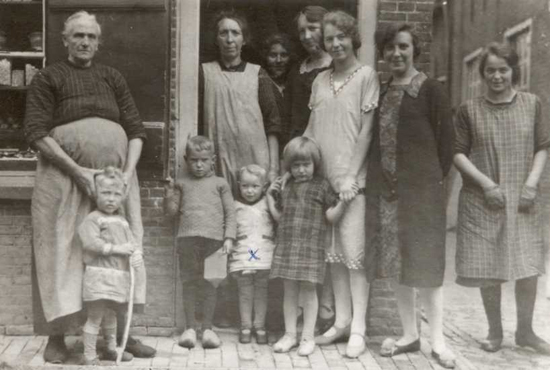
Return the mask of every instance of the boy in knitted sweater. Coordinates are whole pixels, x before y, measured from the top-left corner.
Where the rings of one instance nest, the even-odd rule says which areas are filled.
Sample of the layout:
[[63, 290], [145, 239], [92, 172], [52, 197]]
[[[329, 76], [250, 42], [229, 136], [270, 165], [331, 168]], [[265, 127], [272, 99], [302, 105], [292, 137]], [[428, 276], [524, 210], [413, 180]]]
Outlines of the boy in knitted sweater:
[[164, 205], [166, 214], [172, 216], [179, 214], [177, 241], [181, 276], [183, 284], [183, 298], [186, 323], [186, 329], [180, 337], [179, 345], [188, 348], [196, 346], [198, 326], [195, 314], [195, 301], [197, 289], [201, 289], [204, 296], [202, 311], [203, 315], [202, 328], [202, 348], [218, 348], [222, 342], [212, 328], [212, 321], [216, 304], [216, 288], [209, 282], [204, 279], [204, 261], [214, 253], [226, 253], [231, 250], [236, 233], [235, 209], [230, 187], [224, 178], [215, 176], [213, 169], [215, 156], [213, 143], [207, 138], [202, 136], [196, 136], [189, 139], [186, 148], [187, 173], [175, 183], [171, 179], [167, 185]]

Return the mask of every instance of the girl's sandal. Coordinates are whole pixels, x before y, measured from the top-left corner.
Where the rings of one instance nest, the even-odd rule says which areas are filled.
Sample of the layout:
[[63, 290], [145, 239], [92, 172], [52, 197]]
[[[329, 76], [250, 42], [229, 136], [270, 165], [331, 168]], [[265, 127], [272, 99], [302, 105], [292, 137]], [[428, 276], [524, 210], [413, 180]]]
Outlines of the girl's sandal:
[[296, 337], [291, 335], [287, 333], [285, 333], [282, 338], [279, 339], [273, 346], [273, 348], [274, 352], [279, 353], [285, 353], [289, 352], [292, 348], [296, 347], [298, 344]]

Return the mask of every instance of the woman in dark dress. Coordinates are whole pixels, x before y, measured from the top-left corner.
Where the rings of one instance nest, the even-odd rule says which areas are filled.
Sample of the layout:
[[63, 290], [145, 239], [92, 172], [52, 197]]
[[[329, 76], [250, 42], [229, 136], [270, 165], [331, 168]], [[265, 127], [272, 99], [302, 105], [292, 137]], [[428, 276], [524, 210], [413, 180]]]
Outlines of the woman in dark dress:
[[288, 74], [285, 95], [285, 109], [283, 118], [284, 132], [287, 137], [286, 141], [298, 136], [302, 136], [309, 122], [310, 110], [308, 106], [311, 93], [311, 88], [314, 80], [319, 73], [329, 68], [332, 61], [330, 55], [321, 47], [322, 39], [322, 34], [321, 23], [324, 16], [328, 11], [322, 7], [318, 6], [307, 6], [296, 16], [296, 23], [300, 41], [308, 56], [298, 64], [292, 67]]
[[515, 90], [514, 85], [519, 79], [519, 58], [513, 49], [504, 45], [493, 43], [488, 45], [481, 57], [479, 71], [487, 87], [485, 95], [466, 102], [458, 110], [455, 123], [456, 134], [454, 162], [463, 177], [463, 186], [460, 194], [457, 227], [457, 254], [456, 258], [457, 284], [480, 288], [483, 302], [489, 325], [489, 335], [481, 344], [481, 348], [490, 352], [498, 351], [501, 347], [503, 336], [501, 312], [501, 283], [514, 280], [517, 311], [517, 325], [515, 340], [517, 345], [531, 348], [539, 353], [550, 355], [550, 345], [534, 333], [532, 324], [538, 277], [544, 273], [544, 253], [542, 216], [542, 199], [537, 196], [539, 181], [546, 162], [550, 140], [550, 125], [542, 117], [541, 103], [536, 95]]
[[445, 343], [443, 332], [443, 281], [445, 265], [446, 214], [444, 180], [452, 164], [453, 133], [450, 108], [443, 86], [415, 68], [414, 61], [420, 54], [419, 40], [408, 24], [391, 24], [376, 31], [376, 45], [391, 73], [391, 79], [382, 85], [371, 152], [369, 156], [367, 190], [367, 237], [371, 245], [375, 245], [377, 250], [376, 267], [377, 277], [392, 279], [403, 329], [403, 336], [396, 341], [388, 339], [382, 344], [381, 355], [389, 357], [402, 353], [420, 351], [420, 340], [416, 320], [415, 288], [419, 290], [421, 301], [426, 310], [430, 327], [432, 355], [443, 367], [454, 368], [455, 357]]
[[[268, 37], [262, 45], [262, 55], [264, 59], [264, 69], [268, 72], [273, 89], [273, 94], [277, 103], [278, 110], [281, 117], [285, 117], [284, 110], [285, 112], [284, 98], [287, 82], [287, 78], [291, 64], [294, 62], [295, 57], [291, 40], [287, 34], [281, 33], [277, 33]], [[280, 155], [287, 142], [287, 135], [280, 135], [279, 143]]]

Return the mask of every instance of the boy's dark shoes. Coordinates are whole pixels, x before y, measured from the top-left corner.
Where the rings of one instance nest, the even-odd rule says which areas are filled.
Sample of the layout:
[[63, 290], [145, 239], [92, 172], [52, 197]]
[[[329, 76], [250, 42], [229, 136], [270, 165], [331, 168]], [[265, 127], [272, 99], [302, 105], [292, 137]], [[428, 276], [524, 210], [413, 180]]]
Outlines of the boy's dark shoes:
[[125, 351], [131, 354], [137, 358], [149, 358], [154, 357], [156, 353], [155, 349], [149, 346], [142, 343], [141, 341], [130, 336], [128, 339]]
[[268, 344], [268, 339], [266, 330], [263, 328], [257, 328], [259, 329], [255, 329], [255, 335], [257, 344]]
[[205, 329], [202, 334], [202, 347], [205, 349], [212, 349], [217, 348], [221, 345], [221, 341], [217, 334], [213, 331], [210, 329]]
[[69, 352], [65, 344], [63, 335], [58, 336], [49, 336], [47, 344], [44, 353], [44, 361], [54, 364], [63, 364], [67, 360], [69, 356]]
[[251, 338], [252, 334], [251, 329], [246, 328], [242, 328], [239, 333], [239, 342], [242, 344], [246, 344], [251, 343]]
[[[102, 353], [102, 355], [100, 358], [101, 360], [116, 361], [117, 357], [117, 351], [105, 349]], [[124, 351], [121, 360], [123, 362], [128, 362], [132, 360], [133, 360], [134, 356], [130, 353]]]

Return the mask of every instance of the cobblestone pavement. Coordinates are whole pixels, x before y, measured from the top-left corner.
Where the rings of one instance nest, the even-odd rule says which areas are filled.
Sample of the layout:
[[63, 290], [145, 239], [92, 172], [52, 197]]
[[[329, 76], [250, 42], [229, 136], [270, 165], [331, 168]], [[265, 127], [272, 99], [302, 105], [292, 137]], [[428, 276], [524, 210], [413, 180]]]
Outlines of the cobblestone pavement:
[[[434, 370], [443, 369], [430, 357], [431, 350], [427, 336], [427, 324], [422, 322], [422, 347], [420, 353], [402, 354], [391, 359], [383, 358], [378, 355], [382, 338], [369, 338], [367, 351], [357, 359], [347, 359], [344, 355], [345, 343], [319, 348], [309, 358], [299, 357], [294, 349], [290, 354], [274, 354], [270, 346], [246, 345], [238, 343], [236, 330], [219, 330], [224, 346], [213, 350], [203, 350], [200, 346], [192, 350], [183, 349], [177, 345], [177, 338], [153, 337], [142, 337], [143, 342], [158, 349], [155, 359], [135, 359], [117, 369], [150, 369], [154, 368], [175, 369], [181, 368], [198, 369], [275, 369], [392, 370]], [[457, 354], [457, 370], [505, 370], [550, 369], [550, 358], [538, 355], [528, 350], [516, 347], [514, 343], [515, 317], [515, 304], [512, 284], [505, 284], [503, 291], [503, 310], [505, 337], [503, 349], [496, 353], [486, 353], [479, 348], [479, 343], [486, 335], [487, 325], [478, 289], [464, 288], [454, 284], [454, 233], [448, 233], [448, 256], [445, 289], [445, 332], [449, 344]], [[76, 337], [68, 338], [67, 343], [74, 351], [69, 365], [45, 365], [42, 358], [46, 338], [38, 336], [0, 336], [0, 370], [12, 368], [83, 369], [77, 365], [82, 346]], [[550, 301], [543, 296], [543, 277], [540, 284], [535, 316], [535, 331], [550, 342]], [[115, 367], [113, 362], [104, 362], [105, 367]], [[272, 335], [270, 341], [276, 341], [276, 337]]]
[[[454, 265], [455, 241], [456, 235], [450, 231], [447, 238], [447, 261], [445, 289], [445, 322], [446, 334], [455, 350], [465, 357], [476, 369], [499, 369], [503, 370], [514, 369], [550, 369], [550, 357], [540, 356], [527, 349], [520, 348], [515, 346], [514, 339], [516, 320], [516, 309], [513, 283], [507, 283], [503, 285], [502, 298], [502, 309], [504, 333], [505, 337], [502, 350], [496, 353], [487, 353], [479, 348], [479, 342], [486, 337], [488, 328], [480, 294], [478, 289], [462, 287], [454, 283], [455, 276]], [[544, 286], [546, 277], [541, 277], [539, 281], [537, 301], [535, 307], [534, 328], [538, 335], [550, 342], [550, 300], [545, 297]]]

